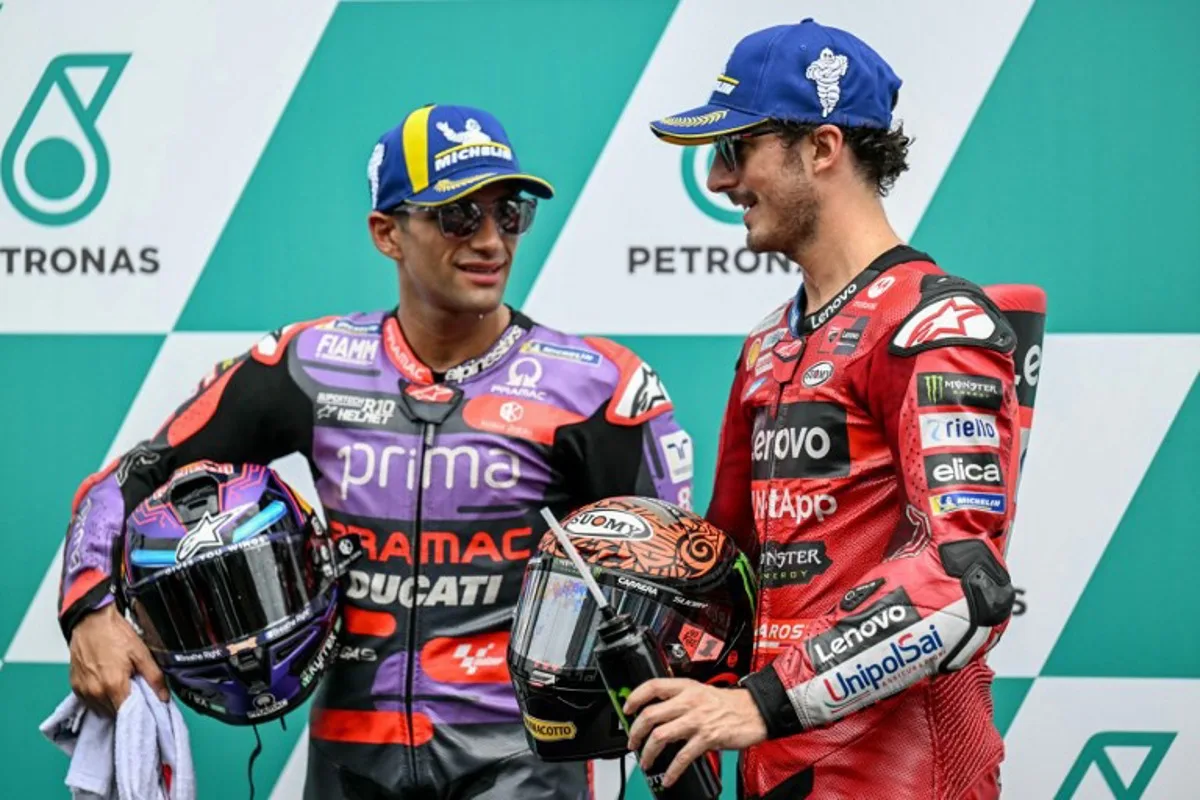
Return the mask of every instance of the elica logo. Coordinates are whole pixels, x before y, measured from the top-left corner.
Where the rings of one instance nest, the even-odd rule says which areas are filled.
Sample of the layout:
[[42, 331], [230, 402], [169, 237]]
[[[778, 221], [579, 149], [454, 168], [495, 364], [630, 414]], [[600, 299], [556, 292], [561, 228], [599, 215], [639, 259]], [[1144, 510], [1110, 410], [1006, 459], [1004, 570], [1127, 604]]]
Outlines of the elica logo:
[[[132, 54], [126, 53], [62, 54], [50, 62], [23, 107], [0, 153], [0, 184], [14, 209], [32, 223], [55, 227], [71, 225], [85, 219], [99, 206], [107, 191], [112, 168], [107, 147], [97, 124]], [[50, 274], [153, 274], [159, 270], [158, 246], [105, 245], [72, 247], [11, 246], [0, 248], [5, 274], [45, 275]]]
[[[1111, 731], [1094, 734], [1086, 743], [1055, 795], [1055, 800], [1070, 800], [1074, 798], [1090, 769], [1094, 765], [1114, 797], [1132, 800], [1142, 797], [1177, 735], [1173, 732], [1141, 731]], [[1131, 781], [1127, 785], [1108, 754], [1109, 747], [1148, 749], [1141, 764]]]

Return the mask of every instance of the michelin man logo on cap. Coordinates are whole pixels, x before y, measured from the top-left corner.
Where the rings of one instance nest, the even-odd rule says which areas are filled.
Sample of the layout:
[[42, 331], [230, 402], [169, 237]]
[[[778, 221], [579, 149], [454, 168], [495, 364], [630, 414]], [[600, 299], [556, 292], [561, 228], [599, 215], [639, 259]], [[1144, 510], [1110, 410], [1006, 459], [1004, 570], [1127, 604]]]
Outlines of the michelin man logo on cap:
[[492, 137], [483, 131], [482, 127], [476, 119], [470, 118], [465, 121], [463, 132], [457, 132], [446, 122], [438, 122], [436, 126], [446, 139], [457, 144], [470, 144], [489, 143], [493, 141]]
[[827, 117], [835, 108], [840, 98], [840, 79], [847, 73], [849, 62], [847, 55], [835, 55], [831, 49], [827, 47], [822, 49], [818, 59], [810, 63], [805, 72], [805, 77], [815, 82], [822, 111], [822, 117]]

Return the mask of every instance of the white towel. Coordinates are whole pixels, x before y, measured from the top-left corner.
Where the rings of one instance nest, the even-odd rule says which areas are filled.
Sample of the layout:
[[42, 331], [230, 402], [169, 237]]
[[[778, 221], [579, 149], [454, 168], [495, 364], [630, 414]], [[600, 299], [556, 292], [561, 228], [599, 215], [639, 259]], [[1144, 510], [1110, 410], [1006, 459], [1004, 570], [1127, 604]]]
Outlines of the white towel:
[[162, 702], [142, 676], [134, 676], [129, 697], [122, 704], [115, 719], [90, 712], [75, 694], [70, 694], [38, 728], [45, 737], [72, 758], [65, 781], [75, 800], [194, 800], [196, 795], [194, 770], [186, 725], [174, 701]]

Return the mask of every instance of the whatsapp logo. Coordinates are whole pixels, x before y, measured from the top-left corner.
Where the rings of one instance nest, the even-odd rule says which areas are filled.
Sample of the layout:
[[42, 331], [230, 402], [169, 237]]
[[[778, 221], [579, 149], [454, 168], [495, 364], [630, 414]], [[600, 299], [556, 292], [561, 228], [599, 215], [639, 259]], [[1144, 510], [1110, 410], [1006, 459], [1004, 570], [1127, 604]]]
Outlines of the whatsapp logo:
[[54, 226], [68, 225], [84, 218], [96, 208], [104, 196], [110, 176], [110, 163], [107, 149], [95, 126], [131, 55], [127, 53], [107, 54], [69, 54], [59, 56], [50, 62], [16, 122], [0, 154], [0, 182], [9, 201], [18, 212], [33, 222]]
[[708, 217], [720, 223], [735, 225], [741, 225], [743, 211], [729, 201], [727, 195], [710, 193], [706, 187], [707, 176], [715, 155], [715, 149], [710, 144], [693, 147], [684, 147], [681, 164], [683, 184], [690, 199], [695, 206]]

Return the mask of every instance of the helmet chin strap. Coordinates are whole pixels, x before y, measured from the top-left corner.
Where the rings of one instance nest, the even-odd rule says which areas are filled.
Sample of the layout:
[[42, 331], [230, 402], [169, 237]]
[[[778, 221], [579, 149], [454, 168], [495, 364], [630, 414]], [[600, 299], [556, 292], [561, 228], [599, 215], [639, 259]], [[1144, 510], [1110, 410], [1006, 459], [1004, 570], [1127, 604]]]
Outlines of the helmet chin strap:
[[256, 724], [253, 728], [256, 741], [256, 745], [250, 756], [248, 764], [248, 778], [250, 789], [250, 800], [254, 800], [255, 795], [255, 791], [253, 775], [253, 767], [255, 761], [262, 751], [262, 743]]
[[[255, 794], [255, 789], [253, 775], [253, 767], [256, 760], [263, 750], [261, 738], [256, 725], [252, 726], [256, 741], [256, 745], [250, 756], [248, 763], [248, 779], [250, 790], [250, 800], [254, 800]], [[282, 730], [286, 731], [286, 721], [284, 717], [280, 717], [279, 720]], [[624, 775], [622, 773], [622, 794], [623, 790]]]

